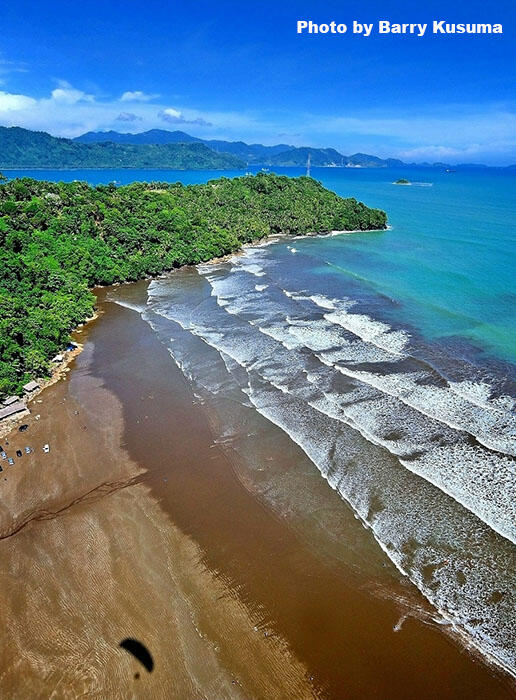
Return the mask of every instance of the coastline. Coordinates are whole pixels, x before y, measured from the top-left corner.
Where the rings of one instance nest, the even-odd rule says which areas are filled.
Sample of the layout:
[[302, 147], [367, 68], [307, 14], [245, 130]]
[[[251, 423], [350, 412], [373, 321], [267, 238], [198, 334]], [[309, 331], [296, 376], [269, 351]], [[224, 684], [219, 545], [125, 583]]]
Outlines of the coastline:
[[[174, 697], [195, 697], [194, 688], [223, 697], [342, 697], [345, 688], [364, 693], [389, 690], [399, 697], [428, 697], [449, 681], [449, 698], [470, 694], [488, 699], [510, 697], [510, 681], [465, 651], [441, 629], [409, 616], [400, 633], [392, 631], [407, 612], [402, 589], [372, 595], [371, 584], [356, 573], [329, 542], [324, 556], [319, 551], [322, 543], [293, 519], [273, 513], [237, 463], [213, 442], [206, 417], [179, 372], [171, 371], [169, 356], [137, 314], [105, 300], [108, 290], [98, 290], [101, 316], [83, 328], [84, 350], [70, 366], [70, 373], [42, 394], [41, 418], [16, 440], [34, 443], [36, 464], [22, 458], [8, 473], [9, 494], [2, 515], [4, 578], [0, 596], [11, 638], [4, 640], [4, 675], [0, 687], [13, 698], [54, 690], [53, 698], [94, 689], [102, 697], [170, 697], [170, 678], [174, 677]], [[133, 678], [140, 669], [118, 649], [116, 635], [145, 639], [156, 659], [156, 673]], [[354, 517], [321, 480], [313, 479], [313, 498], [343, 521], [339, 527], [350, 528]], [[116, 295], [144, 299], [147, 282], [117, 286]], [[293, 450], [290, 469], [282, 456], [278, 468], [295, 480], [299, 464], [298, 452]], [[382, 678], [368, 666], [374, 658], [380, 659]], [[15, 584], [15, 572], [23, 573], [26, 583], [22, 591]], [[51, 442], [50, 456], [41, 453], [42, 441]], [[171, 622], [172, 611], [184, 610], [180, 621]], [[34, 645], [46, 651], [34, 662]], [[58, 644], [48, 638], [61, 628]], [[158, 673], [166, 656], [167, 671]], [[25, 684], [19, 684], [20, 664]]]
[[[25, 398], [26, 407], [26, 411], [18, 413], [11, 417], [4, 419], [0, 422], [0, 439], [3, 438], [25, 421], [26, 418], [32, 413], [30, 409], [31, 405], [40, 401], [38, 398], [43, 391], [62, 379], [70, 370], [69, 366], [73, 361], [83, 350], [83, 345], [77, 340], [73, 343], [76, 347], [72, 350], [66, 350], [62, 351], [63, 359], [62, 361], [54, 363], [49, 377], [45, 379], [38, 379], [39, 387], [35, 390], [31, 392], [29, 396]], [[83, 328], [98, 317], [96, 310], [93, 315], [80, 324], [72, 333], [75, 336], [81, 333]]]
[[[0, 421], [0, 440], [21, 424], [29, 414], [30, 410], [29, 405], [33, 403], [44, 389], [52, 385], [64, 376], [69, 370], [69, 365], [83, 349], [83, 345], [79, 341], [76, 336], [81, 333], [84, 327], [96, 320], [99, 315], [98, 307], [95, 305], [92, 316], [86, 318], [70, 332], [76, 346], [75, 350], [62, 350], [63, 360], [53, 364], [49, 378], [35, 378], [39, 385], [37, 389], [21, 399], [26, 402], [27, 412], [20, 412]], [[306, 238], [337, 236], [343, 234], [366, 233], [376, 233], [393, 229], [387, 224], [384, 229], [372, 229], [334, 230], [320, 233], [312, 232], [300, 235], [285, 233], [277, 233], [262, 237], [241, 245], [237, 250], [210, 259], [199, 264], [206, 265], [222, 263], [244, 254], [250, 247], [271, 245], [285, 239], [296, 240]], [[103, 289], [115, 288], [124, 285], [130, 285], [159, 279], [173, 273], [174, 270], [165, 270], [155, 275], [148, 275], [135, 282], [126, 281], [116, 283], [112, 285], [95, 285], [90, 291], [95, 294]], [[183, 268], [195, 267], [195, 265], [185, 264]]]
[[0, 165], [0, 171], [3, 173], [11, 171], [48, 171], [48, 170], [64, 172], [85, 171], [110, 170], [137, 171], [147, 170], [152, 171], [176, 171], [180, 172], [189, 171], [201, 172], [205, 171], [224, 172], [228, 171], [235, 172], [244, 172], [246, 168], [197, 168], [193, 167], [185, 168], [173, 168], [161, 166], [159, 167], [145, 167], [139, 168], [127, 166], [115, 166], [83, 167], [71, 168], [58, 168], [49, 166], [27, 167], [11, 167], [5, 168]]
[[[278, 682], [284, 693], [299, 697], [313, 697], [304, 671], [278, 642], [256, 634], [246, 611], [217, 576], [206, 569], [198, 546], [170, 522], [141, 479], [144, 471], [123, 449], [123, 409], [116, 397], [88, 372], [94, 347], [87, 341], [70, 374], [43, 393], [40, 421], [31, 420], [28, 432], [11, 436], [12, 447], [29, 441], [35, 452], [9, 468], [0, 517], [0, 542], [4, 564], [0, 597], [8, 633], [3, 636], [1, 690], [10, 697], [68, 697], [85, 692], [115, 698], [151, 697], [196, 697], [198, 690], [219, 697], [243, 697], [240, 677], [234, 673], [236, 659], [244, 679], [248, 669], [259, 678], [260, 696], [271, 697]], [[156, 671], [148, 676], [134, 659], [119, 649], [119, 641], [128, 636], [144, 639], [155, 659]], [[224, 624], [234, 640], [231, 674], [219, 657], [226, 641], [217, 638]], [[42, 455], [41, 442], [50, 441], [50, 455]], [[16, 582], [22, 570], [25, 584], [21, 589]], [[271, 667], [280, 674], [272, 686]]]

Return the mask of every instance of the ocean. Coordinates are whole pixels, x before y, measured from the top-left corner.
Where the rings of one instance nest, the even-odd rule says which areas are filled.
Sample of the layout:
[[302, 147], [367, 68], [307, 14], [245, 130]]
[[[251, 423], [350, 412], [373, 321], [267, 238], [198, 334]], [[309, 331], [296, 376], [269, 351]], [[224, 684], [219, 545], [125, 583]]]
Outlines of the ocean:
[[[267, 480], [262, 432], [254, 429], [258, 422], [268, 421], [303, 450], [319, 474], [362, 523], [386, 557], [434, 606], [437, 620], [452, 627], [466, 641], [516, 675], [516, 329], [514, 264], [516, 244], [516, 173], [494, 169], [466, 169], [450, 174], [435, 169], [375, 170], [313, 168], [312, 175], [341, 196], [350, 196], [387, 211], [390, 227], [387, 231], [281, 239], [250, 247], [229, 260], [177, 271], [149, 283], [147, 304], [134, 307], [149, 324], [192, 386], [210, 419], [218, 442]], [[27, 175], [49, 179], [85, 179], [93, 183], [150, 179], [190, 183], [242, 173], [117, 171], [23, 172]], [[263, 498], [279, 501], [288, 484], [268, 485]], [[412, 180], [410, 187], [392, 184], [400, 176]]]

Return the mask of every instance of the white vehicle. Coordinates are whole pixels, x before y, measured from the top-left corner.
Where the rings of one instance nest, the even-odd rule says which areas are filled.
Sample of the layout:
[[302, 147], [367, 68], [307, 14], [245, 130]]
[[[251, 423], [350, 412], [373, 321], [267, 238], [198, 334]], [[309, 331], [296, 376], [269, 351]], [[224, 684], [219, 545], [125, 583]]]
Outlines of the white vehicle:
[[46, 443], [43, 447], [43, 451], [46, 453], [49, 453], [50, 449], [49, 445], [47, 444]]

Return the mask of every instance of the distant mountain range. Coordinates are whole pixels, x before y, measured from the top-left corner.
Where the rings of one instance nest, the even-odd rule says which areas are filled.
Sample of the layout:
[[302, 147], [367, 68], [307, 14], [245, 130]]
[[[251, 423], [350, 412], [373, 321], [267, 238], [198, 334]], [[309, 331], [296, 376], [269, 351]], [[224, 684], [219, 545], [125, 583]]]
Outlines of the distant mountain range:
[[309, 155], [313, 166], [334, 167], [395, 167], [404, 165], [402, 161], [394, 159], [383, 159], [370, 155], [359, 153], [349, 156], [344, 155], [332, 148], [297, 147], [286, 144], [279, 144], [272, 146], [267, 146], [260, 144], [247, 144], [241, 141], [234, 142], [221, 140], [203, 140], [181, 131], [153, 130], [135, 134], [121, 133], [113, 131], [101, 132], [89, 132], [77, 137], [75, 141], [81, 143], [102, 143], [107, 142], [123, 144], [159, 144], [182, 143], [202, 143], [214, 151], [233, 155], [250, 165], [275, 166], [305, 166]]
[[117, 168], [182, 169], [242, 169], [246, 164], [235, 156], [228, 153], [216, 152], [201, 142], [167, 142], [136, 145], [130, 143], [102, 142], [83, 143], [68, 139], [54, 137], [44, 132], [36, 132], [17, 127], [0, 127], [0, 169], [33, 168], [63, 169], [70, 168]]
[[[363, 168], [420, 167], [451, 169], [450, 165], [443, 163], [408, 163], [392, 158], [385, 159], [362, 153], [346, 156], [332, 148], [297, 147], [286, 144], [267, 146], [260, 144], [247, 144], [241, 141], [204, 140], [181, 131], [172, 131], [157, 129], [135, 134], [112, 131], [100, 132], [88, 132], [74, 139], [57, 138], [43, 132], [37, 132], [17, 127], [0, 127], [0, 169], [35, 168], [63, 169], [74, 168], [211, 169], [245, 169], [248, 165], [270, 167], [305, 167], [310, 156], [311, 166]], [[486, 166], [475, 164], [461, 164], [452, 168], [478, 168]]]

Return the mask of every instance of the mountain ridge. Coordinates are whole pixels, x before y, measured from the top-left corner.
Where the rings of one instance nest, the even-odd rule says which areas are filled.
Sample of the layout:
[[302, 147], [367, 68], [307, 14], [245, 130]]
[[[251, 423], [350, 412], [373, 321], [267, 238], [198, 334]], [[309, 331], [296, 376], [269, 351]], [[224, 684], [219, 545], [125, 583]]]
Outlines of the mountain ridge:
[[[287, 167], [306, 167], [309, 156], [312, 167], [382, 168], [401, 167], [418, 167], [448, 169], [453, 172], [455, 168], [489, 168], [483, 164], [463, 163], [453, 166], [446, 163], [407, 163], [395, 158], [383, 158], [363, 153], [357, 153], [347, 156], [332, 148], [299, 147], [282, 143], [271, 146], [234, 141], [200, 139], [185, 132], [156, 129], [134, 134], [113, 131], [99, 132], [87, 132], [73, 139], [53, 136], [43, 131], [34, 131], [15, 126], [11, 127], [0, 126], [0, 169], [61, 169], [82, 168], [101, 169], [105, 168], [180, 169], [244, 169], [248, 166]], [[515, 169], [514, 164], [505, 169]]]
[[0, 169], [35, 168], [61, 169], [72, 168], [144, 168], [167, 169], [242, 169], [246, 164], [234, 155], [214, 151], [201, 142], [184, 142], [153, 144], [136, 144], [105, 142], [82, 143], [69, 139], [52, 136], [45, 132], [27, 130], [20, 127], [0, 127]]
[[[248, 144], [242, 141], [230, 141], [198, 138], [181, 131], [172, 131], [161, 129], [153, 129], [135, 134], [110, 131], [87, 132], [75, 138], [75, 141], [85, 143], [99, 143], [111, 138], [121, 143], [153, 143], [155, 138], [160, 143], [166, 143], [169, 137], [171, 143], [177, 143], [181, 137], [186, 142], [194, 141], [203, 143], [217, 152], [226, 152], [238, 157], [248, 165], [275, 166], [286, 167], [305, 166], [309, 152], [311, 157], [311, 165], [317, 167], [409, 167], [450, 168], [450, 163], [407, 163], [397, 158], [385, 158], [363, 153], [357, 153], [347, 156], [332, 148], [297, 147], [289, 144], [278, 144], [271, 146], [260, 144]], [[454, 167], [489, 167], [481, 164], [461, 164]]]
[[100, 143], [109, 142], [130, 144], [177, 143], [182, 140], [187, 143], [193, 140], [203, 143], [214, 151], [228, 153], [241, 159], [248, 165], [277, 166], [284, 167], [305, 166], [310, 153], [312, 166], [330, 167], [392, 167], [392, 165], [405, 165], [400, 161], [393, 159], [383, 159], [362, 153], [347, 156], [332, 148], [298, 147], [287, 144], [278, 144], [271, 146], [256, 143], [248, 144], [242, 141], [231, 141], [208, 139], [201, 139], [192, 136], [182, 131], [172, 131], [157, 129], [132, 134], [112, 131], [102, 132], [87, 132], [73, 140], [80, 143]]

